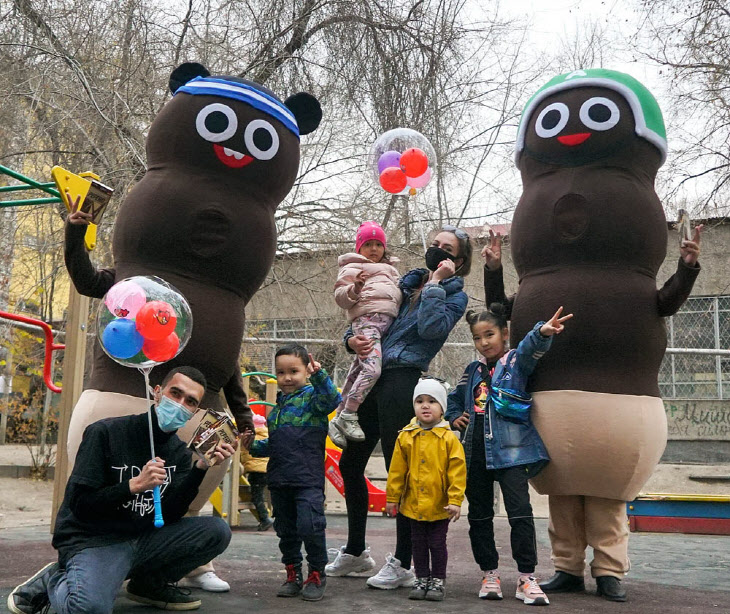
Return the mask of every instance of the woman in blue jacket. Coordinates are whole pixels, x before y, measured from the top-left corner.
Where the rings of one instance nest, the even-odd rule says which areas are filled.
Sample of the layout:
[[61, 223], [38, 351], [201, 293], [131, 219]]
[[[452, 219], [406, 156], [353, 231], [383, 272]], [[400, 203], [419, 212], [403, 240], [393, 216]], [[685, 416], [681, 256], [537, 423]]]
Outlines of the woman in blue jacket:
[[[359, 409], [359, 420], [366, 437], [364, 441], [348, 441], [340, 461], [348, 513], [348, 542], [337, 551], [337, 558], [325, 568], [328, 576], [340, 576], [373, 570], [375, 564], [365, 543], [368, 503], [368, 495], [364, 472], [368, 461], [376, 445], [380, 441], [387, 469], [390, 463], [398, 433], [413, 417], [412, 394], [422, 372], [428, 370], [429, 363], [442, 347], [452, 329], [464, 314], [468, 300], [464, 287], [463, 277], [469, 273], [472, 259], [472, 245], [466, 232], [453, 226], [445, 226], [435, 237], [425, 256], [427, 269], [418, 268], [410, 271], [400, 279], [403, 300], [398, 314], [382, 341], [382, 375]], [[396, 519], [397, 539], [394, 556], [387, 556], [385, 564], [378, 574], [368, 579], [368, 585], [374, 588], [389, 589], [412, 585], [416, 577], [411, 570], [411, 545], [409, 520], [399, 514]], [[353, 336], [350, 330], [344, 336], [348, 349], [360, 354], [366, 354], [372, 346], [371, 340], [363, 336]]]

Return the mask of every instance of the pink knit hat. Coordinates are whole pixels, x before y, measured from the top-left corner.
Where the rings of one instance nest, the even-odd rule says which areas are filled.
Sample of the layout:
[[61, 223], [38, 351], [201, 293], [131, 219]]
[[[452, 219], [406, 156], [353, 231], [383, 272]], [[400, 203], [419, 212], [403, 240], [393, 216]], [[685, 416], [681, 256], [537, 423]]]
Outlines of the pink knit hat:
[[376, 221], [366, 221], [360, 225], [356, 235], [356, 252], [358, 253], [363, 244], [368, 241], [373, 240], [380, 241], [386, 248], [386, 236], [382, 227]]

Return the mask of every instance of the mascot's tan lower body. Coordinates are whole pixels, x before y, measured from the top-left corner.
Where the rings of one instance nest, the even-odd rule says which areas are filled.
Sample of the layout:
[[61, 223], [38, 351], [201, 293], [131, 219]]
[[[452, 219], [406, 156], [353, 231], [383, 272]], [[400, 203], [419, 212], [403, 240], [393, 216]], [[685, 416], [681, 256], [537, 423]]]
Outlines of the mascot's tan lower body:
[[628, 527], [625, 502], [634, 499], [652, 473], [664, 450], [667, 438], [666, 415], [661, 398], [568, 390], [538, 392], [533, 395], [533, 421], [546, 446], [551, 459], [547, 466], [532, 482], [538, 493], [549, 495], [549, 532], [555, 569], [581, 577], [584, 572], [586, 547], [590, 545], [595, 551], [590, 573], [595, 577], [611, 575], [620, 578], [628, 571]]
[[[143, 413], [147, 411], [147, 399], [117, 393], [94, 390], [84, 390], [73, 411], [69, 426], [67, 444], [69, 476], [73, 467], [84, 431], [89, 424], [102, 419]], [[219, 466], [209, 469], [200, 486], [198, 494], [189, 507], [188, 515], [196, 517], [209, 498], [221, 482], [228, 468], [230, 461]], [[185, 442], [192, 436], [202, 417], [202, 412], [200, 416], [195, 416], [176, 434]], [[188, 576], [195, 576], [213, 570], [212, 562], [192, 571]]]

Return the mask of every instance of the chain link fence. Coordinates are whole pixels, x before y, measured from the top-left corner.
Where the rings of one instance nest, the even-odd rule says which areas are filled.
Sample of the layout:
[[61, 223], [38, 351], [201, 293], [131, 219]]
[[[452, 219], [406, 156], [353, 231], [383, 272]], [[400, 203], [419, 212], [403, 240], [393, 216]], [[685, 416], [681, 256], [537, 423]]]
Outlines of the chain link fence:
[[677, 314], [667, 319], [668, 347], [683, 349], [674, 351], [670, 349], [664, 359], [659, 376], [660, 391], [664, 398], [688, 399], [730, 399], [730, 305], [730, 296], [719, 296], [715, 297], [690, 297]]
[[[667, 399], [730, 399], [730, 303], [730, 296], [714, 297], [691, 297], [678, 313], [666, 320], [668, 351], [660, 368], [659, 383], [662, 396]], [[283, 318], [264, 320], [248, 320], [243, 347], [244, 361], [249, 363], [251, 368], [273, 371], [274, 354], [279, 347], [288, 343], [297, 343], [307, 346], [328, 371], [337, 385], [342, 385], [354, 357], [345, 350], [342, 338], [347, 323], [341, 318]], [[468, 326], [462, 319], [450, 334], [449, 340], [431, 363], [429, 374], [440, 378], [453, 385], [458, 381], [466, 365], [479, 357], [473, 347]]]

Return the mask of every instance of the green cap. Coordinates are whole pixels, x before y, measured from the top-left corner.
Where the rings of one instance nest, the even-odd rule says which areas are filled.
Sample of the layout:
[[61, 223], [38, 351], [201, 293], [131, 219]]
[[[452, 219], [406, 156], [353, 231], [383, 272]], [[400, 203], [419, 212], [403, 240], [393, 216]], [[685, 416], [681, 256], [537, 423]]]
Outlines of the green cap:
[[623, 96], [631, 108], [635, 118], [635, 131], [638, 136], [645, 139], [657, 147], [661, 154], [661, 165], [665, 162], [667, 154], [666, 132], [661, 110], [655, 98], [644, 85], [628, 74], [606, 69], [582, 69], [557, 76], [548, 82], [533, 95], [527, 103], [523, 111], [518, 130], [515, 157], [516, 164], [525, 142], [525, 134], [530, 117], [541, 101], [557, 92], [580, 87], [604, 87], [615, 91]]

